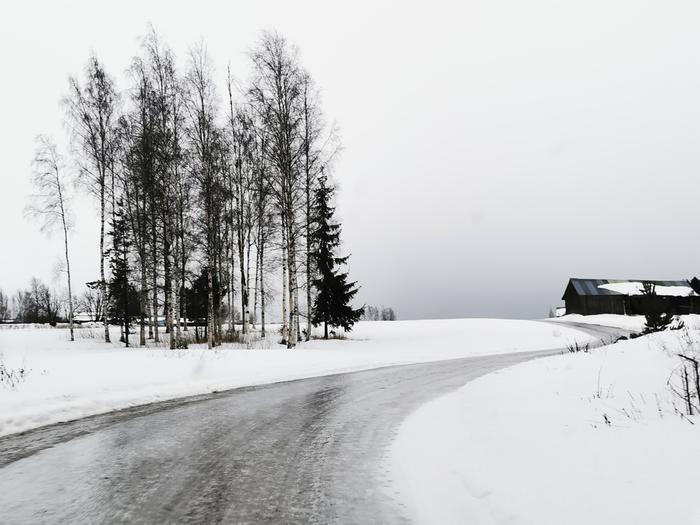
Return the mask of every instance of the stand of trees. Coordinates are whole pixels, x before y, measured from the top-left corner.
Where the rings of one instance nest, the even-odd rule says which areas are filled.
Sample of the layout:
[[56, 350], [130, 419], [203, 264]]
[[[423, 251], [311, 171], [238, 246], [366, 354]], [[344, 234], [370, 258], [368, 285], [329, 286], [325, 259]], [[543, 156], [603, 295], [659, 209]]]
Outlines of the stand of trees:
[[[330, 273], [318, 251], [323, 242], [318, 200], [324, 191], [333, 194], [327, 179], [338, 146], [335, 131], [325, 124], [318, 94], [310, 75], [301, 65], [295, 48], [277, 33], [264, 33], [250, 55], [253, 77], [245, 86], [235, 81], [230, 69], [226, 79], [226, 102], [223, 107], [212, 62], [203, 44], [191, 50], [183, 70], [179, 70], [173, 53], [152, 29], [143, 39], [140, 52], [128, 70], [129, 86], [121, 92], [97, 56], [89, 59], [82, 78], [71, 77], [64, 102], [70, 133], [71, 149], [80, 168], [78, 181], [95, 199], [100, 210], [99, 275], [83, 298], [105, 327], [104, 338], [109, 341], [109, 320], [121, 323], [123, 342], [128, 345], [131, 321], [138, 321], [138, 344], [166, 336], [171, 348], [186, 346], [188, 318], [203, 326], [208, 348], [229, 340], [246, 340], [257, 322], [264, 337], [266, 329], [266, 312], [275, 288], [281, 290], [281, 341], [289, 347], [295, 346], [304, 332], [308, 340], [312, 323], [350, 328], [361, 312], [348, 305], [357, 288], [345, 282], [346, 274]], [[334, 316], [322, 314], [317, 296], [325, 296], [332, 277], [343, 293], [334, 295]]]
[[60, 293], [50, 290], [40, 279], [32, 278], [27, 289], [19, 290], [11, 298], [0, 291], [0, 321], [12, 319], [25, 323], [55, 323], [68, 319], [67, 302]]
[[10, 319], [11, 315], [10, 304], [9, 298], [0, 288], [0, 322], [5, 320]]
[[393, 308], [389, 307], [378, 307], [370, 305], [364, 307], [364, 312], [362, 316], [362, 319], [370, 321], [395, 321], [397, 317]]

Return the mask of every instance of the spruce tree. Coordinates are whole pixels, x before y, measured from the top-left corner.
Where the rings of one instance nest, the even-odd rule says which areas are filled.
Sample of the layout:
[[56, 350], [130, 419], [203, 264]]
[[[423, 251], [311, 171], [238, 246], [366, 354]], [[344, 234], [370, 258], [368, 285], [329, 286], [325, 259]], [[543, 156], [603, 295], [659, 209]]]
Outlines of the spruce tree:
[[110, 262], [112, 277], [108, 287], [109, 293], [109, 300], [108, 309], [110, 317], [121, 325], [122, 329], [121, 341], [128, 347], [129, 343], [129, 328], [132, 320], [140, 314], [140, 302], [138, 294], [135, 288], [130, 282], [130, 276], [132, 269], [130, 265], [129, 256], [131, 249], [131, 242], [129, 232], [129, 225], [121, 201], [117, 201], [110, 235], [113, 239], [113, 248], [109, 250]]
[[348, 332], [363, 314], [364, 308], [354, 309], [349, 303], [357, 292], [356, 282], [348, 282], [348, 273], [340, 271], [338, 266], [347, 264], [348, 257], [337, 257], [335, 253], [340, 243], [340, 225], [334, 222], [333, 217], [335, 209], [331, 205], [334, 189], [328, 186], [326, 175], [321, 175], [318, 186], [314, 193], [314, 217], [315, 227], [312, 233], [312, 256], [316, 266], [317, 276], [312, 283], [317, 292], [311, 320], [314, 326], [324, 324], [324, 339], [328, 339], [328, 327], [341, 327]]
[[[204, 266], [193, 281], [191, 287], [184, 289], [184, 295], [187, 307], [188, 316], [195, 321], [195, 334], [196, 342], [199, 343], [199, 333], [198, 328], [204, 320], [205, 332], [205, 339], [208, 335], [207, 331], [209, 328], [208, 315], [209, 311], [208, 306], [209, 289], [208, 282], [208, 269]], [[218, 274], [214, 273], [213, 278], [213, 303], [216, 311], [221, 308], [223, 299], [226, 295], [228, 291], [226, 287], [219, 286]]]
[[653, 333], [665, 330], [670, 328], [675, 318], [673, 314], [669, 312], [669, 306], [668, 301], [656, 294], [656, 287], [654, 283], [649, 281], [643, 281], [641, 290], [645, 320], [645, 327], [643, 333]]

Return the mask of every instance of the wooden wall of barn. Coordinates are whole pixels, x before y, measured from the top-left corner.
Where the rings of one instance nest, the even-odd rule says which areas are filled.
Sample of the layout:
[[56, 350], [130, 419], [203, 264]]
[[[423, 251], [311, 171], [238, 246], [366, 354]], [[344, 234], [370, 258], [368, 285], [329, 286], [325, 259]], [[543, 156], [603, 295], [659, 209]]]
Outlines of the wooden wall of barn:
[[[598, 314], [643, 315], [645, 308], [645, 302], [650, 300], [642, 296], [631, 297], [623, 295], [582, 296], [577, 294], [569, 294], [565, 297], [566, 313], [571, 314], [593, 315]], [[700, 297], [665, 297], [666, 311], [676, 315], [683, 315], [691, 313], [700, 313]]]

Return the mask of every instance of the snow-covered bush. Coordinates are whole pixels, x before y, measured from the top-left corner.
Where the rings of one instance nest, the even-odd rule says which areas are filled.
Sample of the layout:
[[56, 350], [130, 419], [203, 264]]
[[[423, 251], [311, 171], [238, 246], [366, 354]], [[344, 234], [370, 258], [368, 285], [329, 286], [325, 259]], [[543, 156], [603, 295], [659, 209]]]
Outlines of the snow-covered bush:
[[678, 338], [678, 346], [676, 354], [680, 360], [678, 365], [669, 378], [668, 385], [672, 392], [683, 401], [684, 409], [686, 415], [691, 416], [700, 412], [700, 341], [697, 331], [691, 331], [686, 328], [684, 328]]
[[567, 350], [571, 353], [575, 353], [582, 352], [588, 353], [590, 350], [590, 343], [581, 344], [577, 341], [566, 345]]
[[13, 369], [9, 368], [0, 360], [0, 384], [7, 388], [14, 389], [16, 388], [18, 384], [24, 382], [30, 371], [23, 367]]
[[77, 338], [82, 339], [99, 340], [104, 338], [104, 330], [97, 329], [93, 328], [83, 328], [76, 330], [75, 334]]

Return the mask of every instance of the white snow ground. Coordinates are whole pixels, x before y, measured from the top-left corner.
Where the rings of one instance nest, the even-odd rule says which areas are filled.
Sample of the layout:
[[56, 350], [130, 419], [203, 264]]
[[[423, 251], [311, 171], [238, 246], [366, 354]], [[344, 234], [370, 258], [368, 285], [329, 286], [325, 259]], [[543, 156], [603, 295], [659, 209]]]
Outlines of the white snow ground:
[[[6, 381], [0, 381], [0, 436], [51, 423], [68, 420], [144, 403], [243, 386], [393, 365], [516, 351], [558, 348], [576, 341], [584, 344], [592, 339], [587, 334], [567, 327], [532, 321], [471, 319], [385, 322], [360, 322], [346, 340], [311, 341], [294, 350], [287, 350], [268, 340], [257, 344], [258, 349], [244, 349], [227, 345], [215, 350], [207, 350], [202, 347], [173, 351], [162, 348], [126, 349], [119, 345], [100, 343], [101, 329], [82, 328], [76, 331], [76, 342], [70, 343], [67, 329], [35, 328], [18, 328], [12, 325], [0, 326], [0, 364], [16, 372], [21, 368], [27, 370], [26, 379], [10, 387]], [[118, 329], [112, 331], [112, 341], [118, 340]]]
[[417, 523], [532, 524], [546, 525], [607, 524], [623, 525], [700, 524], [700, 502], [696, 496], [700, 483], [700, 417], [684, 418], [682, 401], [671, 392], [668, 383], [680, 385], [678, 351], [697, 356], [700, 352], [700, 332], [686, 329], [621, 342], [586, 353], [567, 354], [531, 361], [479, 378], [459, 390], [422, 406], [403, 423], [387, 457], [387, 468], [393, 480], [392, 489]]
[[[585, 315], [575, 314], [570, 314], [559, 317], [548, 319], [551, 322], [561, 322], [578, 323], [616, 327], [637, 332], [641, 332], [644, 328], [645, 324], [645, 317], [641, 315], [630, 316], [610, 314]], [[696, 330], [700, 328], [700, 314], [682, 315], [680, 319], [686, 327]]]
[[631, 316], [627, 316], [611, 314], [584, 315], [576, 314], [568, 314], [563, 316], [549, 319], [550, 322], [570, 322], [596, 325], [611, 326], [641, 332], [645, 324], [645, 319], [643, 315]]

